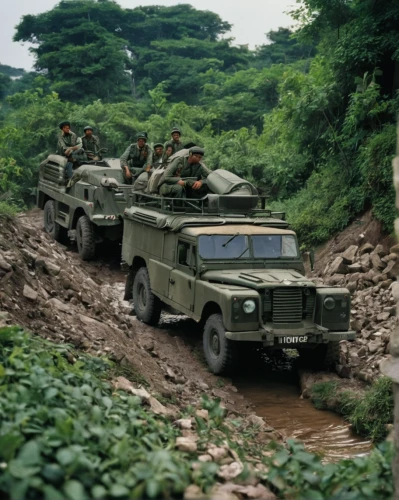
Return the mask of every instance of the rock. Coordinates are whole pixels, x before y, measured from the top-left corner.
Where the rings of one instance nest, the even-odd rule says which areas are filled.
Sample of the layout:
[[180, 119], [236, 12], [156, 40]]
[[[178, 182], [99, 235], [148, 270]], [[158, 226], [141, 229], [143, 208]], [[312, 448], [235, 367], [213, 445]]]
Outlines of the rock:
[[[221, 500], [230, 500], [230, 498], [242, 498], [270, 500], [277, 500], [277, 498], [270, 490], [260, 483], [255, 485], [246, 485], [231, 483], [227, 483], [222, 485], [216, 485], [212, 488], [211, 493], [211, 498]], [[240, 495], [237, 497], [224, 496], [234, 494]]]
[[51, 308], [55, 308], [56, 310], [70, 314], [72, 314], [71, 310], [70, 312], [70, 307], [66, 304], [62, 302], [56, 298], [52, 298], [46, 302], [46, 306], [48, 306]]
[[366, 346], [363, 346], [358, 350], [357, 355], [359, 358], [363, 358], [367, 356], [368, 352], [368, 348], [367, 350]]
[[369, 271], [371, 266], [370, 259], [370, 254], [366, 253], [360, 257], [360, 258], [359, 262], [361, 266], [363, 272], [365, 273]]
[[211, 455], [207, 454], [203, 454], [198, 457], [198, 460], [202, 462], [211, 462], [213, 461]]
[[351, 321], [351, 328], [357, 332], [360, 332], [364, 326], [365, 324], [365, 319], [355, 319]]
[[206, 496], [203, 492], [199, 486], [192, 484], [185, 489], [184, 496], [184, 500], [203, 500]]
[[193, 437], [177, 437], [176, 440], [176, 448], [183, 452], [192, 453], [196, 452], [197, 450], [197, 445]]
[[12, 266], [7, 262], [6, 262], [2, 256], [0, 256], [0, 268], [5, 271], [8, 272], [10, 272], [12, 270]]
[[368, 347], [370, 354], [373, 354], [377, 352], [377, 351], [381, 346], [381, 340], [379, 339], [377, 340], [376, 338], [376, 340], [369, 343], [368, 346]]
[[52, 276], [56, 276], [60, 273], [61, 269], [60, 267], [53, 263], [48, 259], [46, 259], [42, 257], [38, 257], [35, 262], [35, 266], [44, 270], [48, 275]]
[[190, 418], [186, 419], [180, 419], [176, 421], [175, 422], [175, 423], [179, 428], [189, 430], [192, 428], [192, 423]]
[[355, 282], [349, 282], [346, 286], [346, 287], [351, 294], [352, 294], [356, 291], [357, 287], [357, 283]]
[[387, 253], [384, 248], [383, 245], [379, 244], [375, 247], [374, 251], [379, 257], [383, 257], [387, 255]]
[[388, 320], [391, 314], [389, 313], [391, 312], [383, 312], [377, 315], [377, 321], [379, 321], [379, 322]]
[[384, 270], [384, 274], [388, 274], [386, 275], [391, 279], [396, 279], [396, 278], [399, 274], [399, 262], [394, 260], [390, 260]]
[[265, 427], [268, 427], [266, 423], [263, 418], [258, 416], [259, 415], [252, 414], [247, 417], [246, 420], [253, 425], [262, 429]]
[[217, 475], [227, 481], [229, 481], [235, 478], [239, 475], [240, 475], [243, 470], [243, 465], [239, 462], [234, 462], [230, 464], [222, 466], [217, 473]]
[[23, 289], [23, 293], [24, 297], [31, 301], [36, 301], [38, 297], [38, 293], [26, 284], [25, 284]]
[[381, 260], [381, 259], [378, 254], [374, 253], [372, 253], [371, 256], [371, 263], [373, 268], [376, 269], [382, 269], [386, 266], [385, 265]]
[[203, 409], [199, 409], [197, 410], [196, 411], [196, 416], [205, 420], [208, 421], [209, 417], [209, 413], [208, 410]]
[[346, 267], [345, 265], [342, 257], [336, 257], [336, 258], [331, 265], [330, 270], [329, 269], [330, 274], [345, 274], [346, 272]]
[[334, 274], [327, 280], [328, 284], [335, 286], [336, 285], [339, 283], [344, 281], [345, 277], [345, 275], [343, 274]]
[[348, 265], [347, 268], [349, 273], [355, 273], [362, 272], [363, 270], [363, 268], [361, 264], [359, 263], [353, 263], [355, 264]]
[[380, 273], [376, 274], [372, 279], [372, 282], [377, 285], [378, 283], [384, 279], [382, 274]]
[[228, 456], [228, 451], [226, 448], [218, 447], [214, 447], [216, 448], [211, 448], [207, 450], [207, 454], [209, 454], [215, 462], [220, 462], [220, 461]]
[[358, 246], [356, 245], [351, 245], [351, 246], [347, 248], [347, 249], [342, 255], [343, 262], [346, 264], [352, 264], [354, 261], [358, 250]]
[[368, 243], [365, 243], [359, 250], [359, 255], [362, 255], [366, 253], [371, 253], [374, 249], [375, 248], [372, 244]]

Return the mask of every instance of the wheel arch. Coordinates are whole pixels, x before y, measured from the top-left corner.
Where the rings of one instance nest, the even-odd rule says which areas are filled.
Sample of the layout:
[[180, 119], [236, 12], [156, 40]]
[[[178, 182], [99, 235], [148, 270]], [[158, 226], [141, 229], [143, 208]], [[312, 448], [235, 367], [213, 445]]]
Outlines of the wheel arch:
[[45, 205], [47, 202], [47, 201], [51, 200], [56, 201], [47, 194], [42, 191], [39, 191], [37, 195], [37, 207], [43, 210]]
[[204, 306], [202, 311], [200, 323], [205, 325], [206, 320], [213, 314], [221, 314], [223, 319], [223, 313], [221, 308], [219, 304], [218, 304], [214, 301], [208, 301]]
[[135, 256], [133, 260], [132, 264], [129, 268], [129, 270], [126, 281], [125, 289], [124, 300], [131, 300], [133, 297], [133, 285], [135, 277], [139, 269], [143, 267], [147, 268], [147, 264], [144, 258], [140, 256]]
[[74, 211], [71, 217], [70, 228], [71, 229], [76, 229], [77, 222], [80, 217], [85, 215], [87, 216], [86, 212], [85, 211], [82, 207], [77, 207]]

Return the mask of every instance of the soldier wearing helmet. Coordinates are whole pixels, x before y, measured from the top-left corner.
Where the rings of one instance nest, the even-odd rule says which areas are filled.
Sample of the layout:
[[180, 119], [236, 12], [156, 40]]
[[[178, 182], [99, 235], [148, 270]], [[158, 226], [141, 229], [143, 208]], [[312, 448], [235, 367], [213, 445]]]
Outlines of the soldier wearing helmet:
[[174, 159], [166, 170], [164, 176], [160, 190], [160, 194], [165, 197], [176, 198], [202, 198], [207, 192], [207, 187], [204, 181], [209, 176], [210, 170], [203, 164], [202, 160], [204, 153], [204, 149], [196, 146], [190, 149], [188, 154]]
[[171, 134], [171, 140], [166, 142], [164, 146], [165, 151], [168, 146], [172, 146], [173, 149], [172, 154], [174, 154], [179, 151], [181, 151], [184, 147], [182, 142], [181, 141], [181, 131], [177, 128], [176, 127], [172, 129]]
[[90, 126], [85, 126], [84, 129], [84, 136], [81, 138], [82, 142], [83, 148], [89, 160], [99, 159], [100, 151], [100, 142], [98, 137], [93, 134], [93, 128]]
[[122, 155], [120, 158], [121, 165], [126, 183], [131, 184], [133, 178], [139, 173], [143, 171], [143, 166], [148, 172], [151, 168], [153, 160], [153, 151], [147, 144], [147, 133], [143, 132], [136, 135], [137, 142], [130, 145]]

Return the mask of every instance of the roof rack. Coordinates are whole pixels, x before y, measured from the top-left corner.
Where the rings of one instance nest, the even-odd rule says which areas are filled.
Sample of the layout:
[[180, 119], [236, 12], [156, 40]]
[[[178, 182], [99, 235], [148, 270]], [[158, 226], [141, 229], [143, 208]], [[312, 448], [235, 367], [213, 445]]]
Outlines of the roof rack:
[[208, 194], [204, 197], [199, 199], [185, 198], [170, 198], [133, 191], [130, 195], [130, 201], [129, 206], [133, 206], [155, 210], [162, 213], [169, 214], [184, 215], [218, 215], [226, 217], [249, 217], [272, 217], [272, 212], [267, 209], [256, 209], [259, 199], [257, 195], [249, 196], [220, 195], [212, 194]]

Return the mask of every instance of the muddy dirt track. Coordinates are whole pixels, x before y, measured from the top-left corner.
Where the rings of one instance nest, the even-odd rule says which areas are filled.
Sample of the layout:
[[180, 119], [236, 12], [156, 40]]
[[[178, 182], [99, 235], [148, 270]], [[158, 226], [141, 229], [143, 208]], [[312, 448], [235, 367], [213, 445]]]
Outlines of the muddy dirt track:
[[[81, 262], [74, 247], [64, 247], [50, 240], [42, 228], [42, 211], [34, 210], [19, 218], [24, 234], [12, 227], [3, 228], [6, 232], [1, 249], [6, 260], [17, 262], [19, 267], [15, 267], [0, 280], [1, 308], [16, 322], [55, 341], [66, 341], [95, 354], [106, 354], [122, 363], [128, 370], [132, 365], [137, 378], [150, 385], [167, 408], [169, 401], [180, 406], [195, 404], [201, 394], [218, 397], [231, 414], [263, 417], [270, 427], [270, 438], [293, 437], [302, 440], [309, 450], [322, 454], [327, 461], [367, 453], [371, 445], [352, 433], [348, 425], [338, 416], [332, 413], [315, 409], [309, 400], [301, 399], [296, 362], [289, 358], [266, 360], [259, 368], [245, 368], [232, 379], [214, 376], [208, 371], [202, 358], [201, 333], [199, 326], [187, 317], [163, 313], [158, 328], [152, 328], [140, 323], [130, 312], [132, 307], [123, 300], [124, 283], [125, 277], [119, 266], [118, 249], [103, 249], [96, 262]], [[83, 296], [79, 289], [81, 284], [88, 284], [87, 294]], [[40, 269], [31, 263], [32, 258], [44, 263]], [[13, 237], [19, 253], [13, 250]], [[40, 261], [34, 252], [43, 256]], [[70, 327], [69, 334], [64, 331]]]

